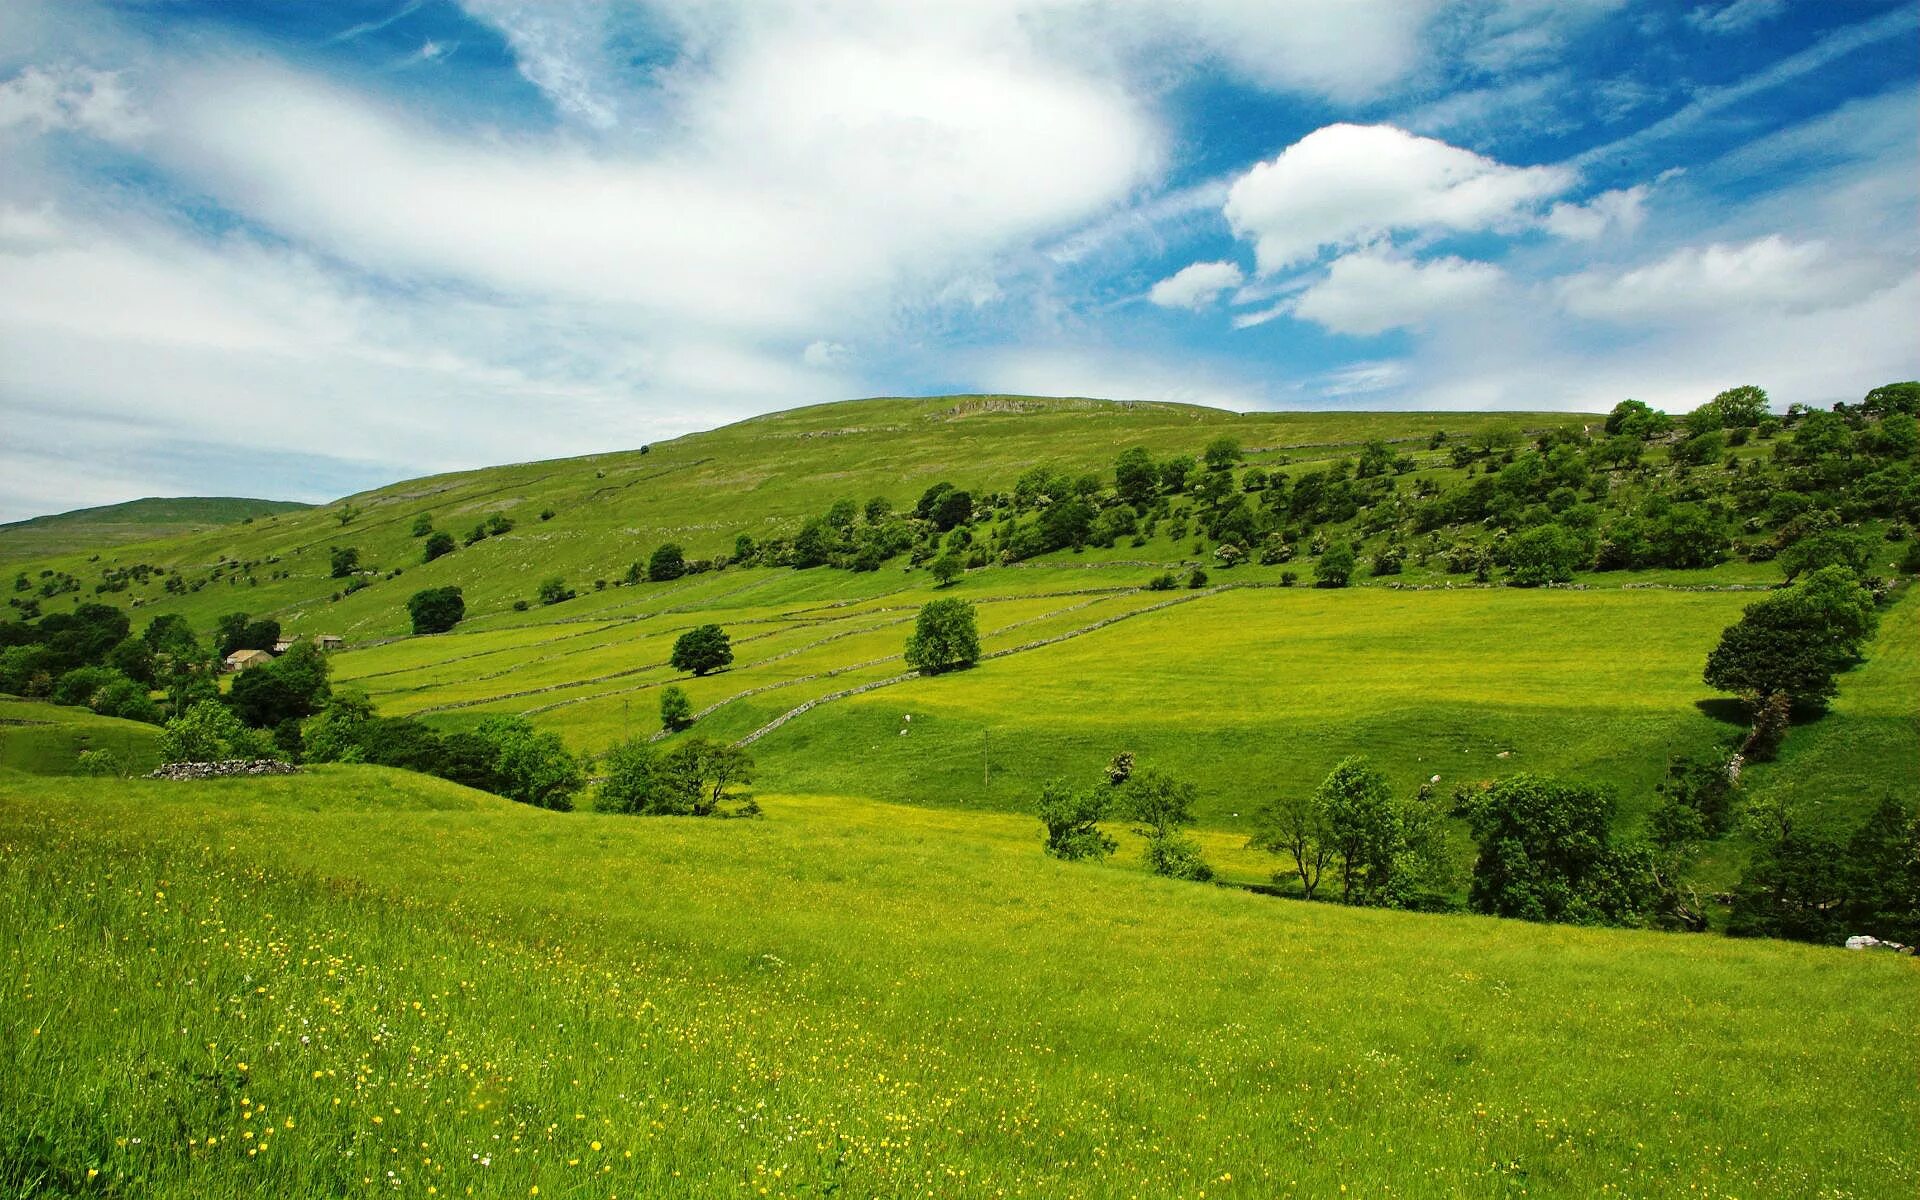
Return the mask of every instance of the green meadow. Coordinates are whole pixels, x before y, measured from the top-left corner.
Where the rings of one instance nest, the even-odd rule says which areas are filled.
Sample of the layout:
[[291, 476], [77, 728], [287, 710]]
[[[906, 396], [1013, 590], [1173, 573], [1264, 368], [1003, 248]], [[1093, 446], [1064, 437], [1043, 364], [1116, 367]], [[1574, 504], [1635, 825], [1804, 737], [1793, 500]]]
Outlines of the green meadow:
[[[45, 702], [0, 698], [0, 1196], [949, 1197], [1893, 1197], [1919, 1192], [1920, 975], [1912, 958], [1781, 943], [1299, 903], [1287, 861], [1247, 844], [1261, 805], [1310, 792], [1346, 755], [1366, 754], [1400, 797], [1531, 772], [1606, 784], [1618, 799], [1615, 834], [1639, 836], [1674, 756], [1730, 753], [1748, 713], [1701, 678], [1720, 633], [1784, 573], [1752, 543], [1709, 568], [1579, 571], [1570, 586], [1515, 589], [1448, 567], [1440, 539], [1412, 532], [1418, 503], [1489, 480], [1496, 461], [1456, 462], [1446, 445], [1598, 428], [1582, 414], [1233, 414], [1186, 406], [949, 396], [804, 408], [625, 452], [451, 474], [132, 544], [114, 521], [73, 522], [16, 573], [15, 608], [123, 605], [135, 624], [176, 613], [201, 633], [236, 610], [349, 643], [326, 657], [333, 685], [446, 733], [518, 715], [590, 761], [626, 739], [702, 736], [752, 753], [761, 819], [646, 818], [539, 810], [422, 775], [363, 765], [307, 765], [295, 776], [186, 782], [82, 777], [82, 753], [108, 750], [127, 776], [158, 764], [158, 729]], [[903, 551], [870, 570], [724, 565], [656, 583], [628, 572], [668, 539], [697, 559], [728, 555], [736, 537], [783, 538], [839, 500], [881, 497], [908, 511], [931, 483], [1005, 492], [1035, 463], [1111, 474], [1120, 449], [1191, 455], [1221, 433], [1240, 439], [1247, 468], [1320, 470], [1380, 437], [1404, 457], [1376, 508], [1326, 532], [1408, 552], [1403, 573], [1315, 589], [1311, 527], [1292, 561], [1220, 563], [1179, 495], [1151, 533], [974, 567], [943, 588]], [[1901, 581], [1829, 710], [1794, 724], [1776, 761], [1746, 764], [1741, 804], [1781, 803], [1845, 833], [1885, 797], [1913, 798], [1920, 755], [1920, 598]], [[1195, 836], [1217, 886], [1150, 875], [1139, 830], [1109, 820], [1119, 851], [1099, 865], [1048, 859], [1033, 806], [1048, 780], [1093, 784], [1120, 751], [1196, 785]], [[1611, 468], [1585, 494], [1751, 496], [1776, 457], [1758, 440], [1701, 467]], [[974, 605], [982, 655], [970, 669], [922, 678], [903, 658], [920, 607], [949, 596]], [[1751, 849], [1737, 831], [1709, 844], [1692, 875], [1718, 928]], [[467, 615], [451, 632], [410, 637], [406, 597], [440, 585], [463, 588]], [[732, 637], [732, 664], [698, 677], [669, 665], [678, 637], [711, 622]], [[423, 564], [419, 519], [458, 537], [496, 512], [513, 526]], [[1903, 528], [1861, 521], [1870, 573], [1895, 577]], [[689, 736], [660, 733], [660, 697], [682, 687], [696, 716]], [[1474, 848], [1457, 818], [1445, 830], [1460, 902]], [[358, 548], [362, 574], [330, 576], [332, 547]], [[556, 576], [579, 594], [550, 606], [530, 599]], [[1447, 527], [1466, 543], [1487, 533], [1491, 516]]]
[[1103, 867], [1048, 861], [1028, 819], [814, 796], [766, 796], [764, 820], [735, 822], [548, 814], [417, 776], [364, 767], [321, 767], [291, 779], [178, 784], [0, 776], [0, 1112], [0, 1188], [10, 1195], [803, 1196], [1897, 1196], [1920, 1187], [1913, 1037], [1920, 993], [1912, 960], [1786, 945], [1341, 909], [1150, 879], [1124, 854]]

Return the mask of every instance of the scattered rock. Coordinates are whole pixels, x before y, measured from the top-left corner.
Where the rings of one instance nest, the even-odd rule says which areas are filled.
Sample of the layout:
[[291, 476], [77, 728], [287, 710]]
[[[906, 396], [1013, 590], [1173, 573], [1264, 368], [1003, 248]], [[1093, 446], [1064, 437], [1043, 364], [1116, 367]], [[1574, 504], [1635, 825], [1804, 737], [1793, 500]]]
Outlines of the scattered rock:
[[175, 780], [194, 780], [225, 777], [248, 776], [289, 775], [297, 773], [299, 768], [292, 764], [272, 759], [237, 759], [211, 762], [180, 762], [164, 764], [151, 772], [148, 778]]
[[1848, 950], [1858, 951], [1871, 950], [1883, 950], [1897, 953], [1914, 954], [1914, 947], [1868, 935], [1854, 935], [1846, 939], [1845, 946]]

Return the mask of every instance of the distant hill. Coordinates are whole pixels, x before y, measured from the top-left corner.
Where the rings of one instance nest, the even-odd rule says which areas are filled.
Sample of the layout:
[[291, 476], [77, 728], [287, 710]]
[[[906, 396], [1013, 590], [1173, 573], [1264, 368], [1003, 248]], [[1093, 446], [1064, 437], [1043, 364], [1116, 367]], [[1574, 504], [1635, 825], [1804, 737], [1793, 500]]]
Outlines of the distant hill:
[[298, 502], [234, 497], [151, 497], [116, 504], [75, 510], [0, 525], [0, 562], [20, 561], [81, 552], [92, 552], [115, 546], [201, 532], [255, 517], [302, 510], [312, 506]]

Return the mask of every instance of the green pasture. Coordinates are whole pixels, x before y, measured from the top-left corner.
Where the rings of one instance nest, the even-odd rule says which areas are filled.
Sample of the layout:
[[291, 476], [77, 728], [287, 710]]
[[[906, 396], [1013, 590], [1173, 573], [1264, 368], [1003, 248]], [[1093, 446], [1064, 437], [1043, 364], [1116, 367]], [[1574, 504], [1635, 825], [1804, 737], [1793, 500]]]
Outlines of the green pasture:
[[1388, 1196], [1889, 1197], [1920, 1188], [1913, 1139], [1920, 983], [1911, 960], [1799, 946], [1339, 909], [1151, 878], [1124, 860], [1093, 867], [1046, 860], [1029, 819], [853, 801], [768, 795], [765, 820], [733, 822], [547, 814], [404, 773], [340, 766], [285, 779], [115, 785], [0, 774], [0, 1191], [7, 1195], [660, 1197], [779, 1196], [1277, 1197]]
[[[740, 532], [762, 539], [789, 532], [839, 499], [884, 496], [904, 508], [941, 479], [981, 491], [1004, 490], [1036, 462], [1107, 473], [1121, 448], [1142, 444], [1158, 456], [1199, 453], [1210, 439], [1227, 433], [1240, 439], [1252, 464], [1303, 468], [1350, 454], [1375, 435], [1429, 463], [1443, 457], [1424, 448], [1435, 429], [1463, 438], [1493, 426], [1526, 432], [1595, 421], [1579, 414], [1400, 413], [1235, 413], [1183, 405], [996, 397], [863, 400], [789, 411], [631, 451], [454, 473], [400, 483], [310, 510], [285, 512], [160, 542], [47, 551], [33, 567], [70, 571], [88, 584], [109, 566], [149, 562], [202, 585], [186, 595], [168, 594], [161, 580], [96, 597], [91, 588], [47, 602], [47, 611], [92, 599], [138, 606], [144, 615], [178, 611], [203, 630], [231, 610], [273, 615], [292, 632], [337, 634], [357, 643], [406, 633], [405, 598], [420, 587], [462, 586], [472, 621], [484, 627], [579, 616], [668, 595], [695, 604], [741, 586], [781, 593], [778, 602], [840, 600], [900, 586], [898, 565], [862, 577], [836, 571], [731, 573], [629, 591], [612, 585], [663, 541], [679, 541], [694, 558], [729, 552]], [[411, 524], [423, 512], [458, 539], [494, 511], [514, 519], [515, 529], [423, 565]], [[335, 602], [347, 581], [328, 578], [330, 546], [358, 547], [369, 587]], [[546, 611], [512, 612], [542, 578], [558, 575], [580, 591], [580, 598]], [[1176, 563], [1192, 551], [1163, 534], [1147, 548], [1120, 547], [1115, 555]]]
[[0, 769], [47, 775], [79, 774], [78, 755], [89, 750], [109, 750], [128, 771], [147, 771], [158, 764], [157, 740], [160, 731], [152, 725], [98, 715], [86, 709], [0, 696]]

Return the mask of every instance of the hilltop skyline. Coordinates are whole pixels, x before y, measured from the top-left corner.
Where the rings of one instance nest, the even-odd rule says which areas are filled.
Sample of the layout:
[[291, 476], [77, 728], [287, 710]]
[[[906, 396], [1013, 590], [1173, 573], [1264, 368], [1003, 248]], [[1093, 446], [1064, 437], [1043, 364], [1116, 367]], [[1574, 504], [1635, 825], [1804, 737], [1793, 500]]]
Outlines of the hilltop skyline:
[[1489, 0], [1269, 5], [1015, 0], [946, 5], [727, 3], [50, 4], [26, 0], [0, 38], [0, 522], [156, 493], [249, 494], [313, 501], [432, 471], [633, 446], [779, 409], [862, 395], [1019, 392], [1266, 408], [1602, 409], [1628, 395], [1677, 410], [1749, 381], [1784, 402], [1829, 403], [1920, 372], [1920, 132], [1915, 5]]

